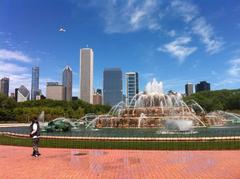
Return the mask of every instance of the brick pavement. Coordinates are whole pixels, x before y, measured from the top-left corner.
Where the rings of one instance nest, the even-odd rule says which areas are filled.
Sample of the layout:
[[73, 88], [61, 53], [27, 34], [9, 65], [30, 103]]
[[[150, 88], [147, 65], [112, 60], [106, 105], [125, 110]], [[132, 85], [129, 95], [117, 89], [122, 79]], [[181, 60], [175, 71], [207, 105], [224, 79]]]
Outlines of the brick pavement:
[[157, 151], [123, 150], [107, 150], [85, 149], [64, 149], [40, 148], [42, 156], [38, 158], [31, 157], [31, 148], [27, 147], [4, 146], [0, 145], [0, 178], [5, 179], [9, 178], [13, 179], [18, 178], [37, 178], [41, 179], [46, 178], [54, 179], [69, 178], [79, 178], [84, 179], [99, 178], [104, 179], [113, 178], [127, 179], [138, 178], [143, 179], [148, 178], [152, 179], [168, 178], [166, 179], [191, 178], [227, 178], [236, 179], [240, 178], [240, 151]]

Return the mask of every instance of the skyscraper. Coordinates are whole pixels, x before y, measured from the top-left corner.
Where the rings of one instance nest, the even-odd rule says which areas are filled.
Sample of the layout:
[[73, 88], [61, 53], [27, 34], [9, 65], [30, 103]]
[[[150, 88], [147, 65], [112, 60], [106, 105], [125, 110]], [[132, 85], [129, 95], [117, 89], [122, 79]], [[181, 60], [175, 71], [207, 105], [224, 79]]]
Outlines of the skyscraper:
[[102, 95], [96, 91], [95, 91], [93, 95], [93, 103], [94, 105], [101, 104], [102, 104]]
[[32, 68], [32, 76], [31, 91], [31, 100], [35, 100], [36, 99], [36, 95], [39, 93], [39, 67], [37, 66], [33, 67]]
[[138, 95], [139, 90], [138, 75], [138, 73], [136, 72], [128, 72], [124, 75], [126, 75], [126, 104], [129, 106], [133, 98], [137, 93]]
[[23, 85], [22, 85], [18, 88], [17, 93], [17, 102], [21, 102], [28, 101], [30, 98], [30, 93], [28, 89]]
[[9, 78], [4, 77], [4, 79], [3, 77], [0, 81], [0, 93], [4, 94], [4, 95], [8, 96], [9, 92]]
[[46, 92], [46, 98], [48, 99], [57, 100], [61, 100], [61, 101], [65, 99], [64, 96], [65, 98], [64, 94], [65, 96], [65, 89], [63, 85], [59, 85], [58, 82], [49, 82], [47, 83]]
[[15, 88], [15, 101], [18, 101], [18, 88]]
[[103, 75], [103, 104], [112, 106], [122, 101], [122, 73], [121, 69], [117, 68], [111, 68], [109, 69], [105, 69]]
[[80, 50], [80, 99], [92, 104], [93, 102], [93, 71], [94, 55], [93, 50], [90, 48], [83, 48], [81, 49]]
[[65, 89], [64, 92], [65, 90], [64, 98], [65, 100], [70, 101], [72, 100], [72, 69], [68, 66], [66, 66], [63, 71], [62, 81], [62, 85], [63, 85]]
[[210, 91], [210, 83], [209, 83], [205, 81], [199, 81], [201, 82], [195, 85], [195, 89], [196, 93], [202, 91]]
[[193, 94], [193, 84], [191, 83], [187, 83], [185, 86], [185, 92], [186, 96], [191, 96], [189, 95]]

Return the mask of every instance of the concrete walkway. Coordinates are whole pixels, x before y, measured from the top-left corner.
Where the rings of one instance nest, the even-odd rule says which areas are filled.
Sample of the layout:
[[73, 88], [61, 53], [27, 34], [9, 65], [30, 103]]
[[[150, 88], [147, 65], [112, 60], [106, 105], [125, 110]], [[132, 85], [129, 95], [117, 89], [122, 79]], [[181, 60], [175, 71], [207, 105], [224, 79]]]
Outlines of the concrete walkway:
[[105, 150], [71, 149], [59, 149], [41, 148], [40, 151], [43, 155], [38, 158], [30, 157], [32, 148], [25, 147], [4, 146], [0, 145], [0, 177], [5, 179], [10, 178], [14, 179], [17, 178], [37, 178], [41, 179], [46, 178], [74, 178], [89, 179], [93, 178], [112, 179], [118, 178], [125, 179], [139, 178], [144, 179], [156, 179], [165, 178], [169, 179], [190, 178], [223, 178], [240, 179], [240, 151], [151, 151], [129, 150]]
[[0, 127], [23, 127], [30, 126], [31, 123], [2, 123], [1, 122]]

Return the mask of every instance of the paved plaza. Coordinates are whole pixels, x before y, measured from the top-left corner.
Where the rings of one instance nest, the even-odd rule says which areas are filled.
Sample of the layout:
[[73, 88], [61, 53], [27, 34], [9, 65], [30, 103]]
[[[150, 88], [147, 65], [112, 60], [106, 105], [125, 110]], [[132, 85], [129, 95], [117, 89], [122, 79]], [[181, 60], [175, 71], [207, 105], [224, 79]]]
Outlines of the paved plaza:
[[143, 179], [148, 178], [165, 178], [169, 179], [186, 178], [228, 178], [235, 179], [240, 178], [240, 151], [168, 151], [114, 150], [79, 149], [64, 149], [42, 148], [40, 150], [42, 156], [38, 158], [31, 157], [31, 148], [27, 147], [4, 146], [0, 145], [0, 178], [5, 179], [10, 178], [14, 179], [19, 178], [40, 178], [38, 179], [47, 178], [79, 178], [83, 179], [100, 178], [105, 179], [109, 178], [113, 179], [117, 178], [126, 179], [139, 178]]

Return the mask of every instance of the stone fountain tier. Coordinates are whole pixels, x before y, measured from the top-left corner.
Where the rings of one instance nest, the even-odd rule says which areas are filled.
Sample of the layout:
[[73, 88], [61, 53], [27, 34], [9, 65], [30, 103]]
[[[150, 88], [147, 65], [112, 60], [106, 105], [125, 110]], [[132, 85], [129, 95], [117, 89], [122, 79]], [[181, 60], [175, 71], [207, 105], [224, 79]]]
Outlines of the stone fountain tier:
[[165, 121], [170, 119], [177, 120], [191, 120], [194, 126], [207, 126], [201, 121], [201, 116], [197, 116], [195, 112], [190, 108], [187, 105], [182, 99], [181, 95], [177, 93], [163, 94], [163, 86], [162, 82], [157, 82], [154, 78], [153, 81], [147, 84], [144, 92], [141, 92], [135, 95], [129, 105], [124, 104], [126, 103], [121, 102], [113, 107], [110, 111], [107, 116], [100, 116], [95, 119], [88, 124], [87, 127], [91, 126], [99, 128], [104, 127], [118, 127], [122, 128], [137, 127], [139, 128], [144, 127], [164, 127]]
[[170, 119], [179, 120], [186, 120], [193, 121], [193, 125], [196, 126], [202, 126], [202, 124], [196, 120], [193, 116], [187, 115], [183, 116], [164, 116], [160, 117], [158, 116], [144, 117], [142, 118], [140, 124], [139, 121], [139, 117], [117, 117], [113, 116], [109, 117], [99, 117], [95, 122], [95, 127], [98, 128], [110, 127], [111, 128], [135, 128], [139, 127], [144, 128], [155, 128], [164, 127], [165, 125], [166, 120]]
[[146, 116], [151, 117], [159, 116], [159, 117], [163, 116], [180, 115], [186, 115], [191, 114], [193, 113], [189, 111], [189, 108], [185, 107], [143, 107], [141, 108], [126, 108], [122, 110], [121, 115], [123, 117], [139, 117], [142, 115], [140, 114], [145, 114]]

